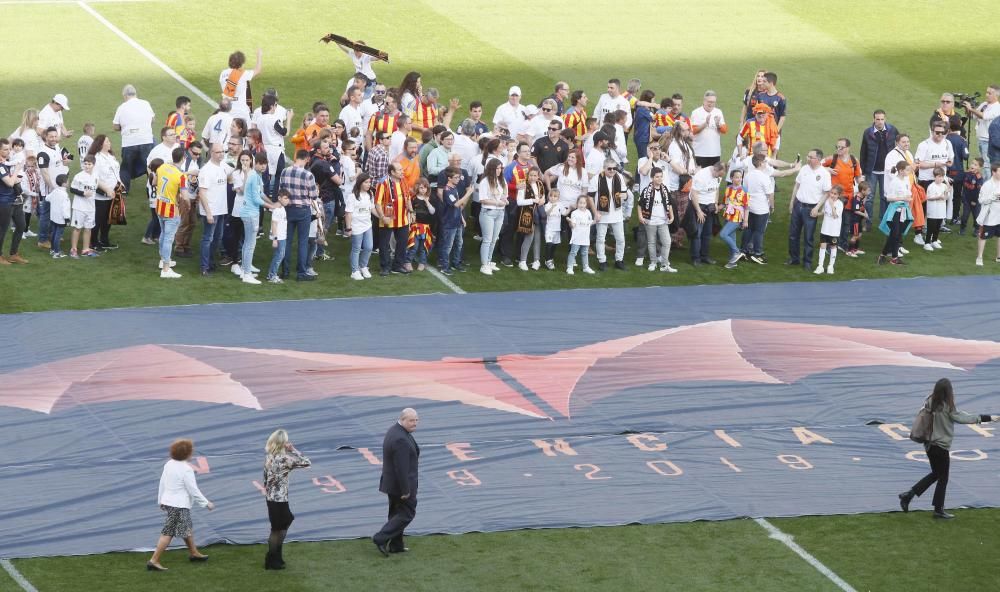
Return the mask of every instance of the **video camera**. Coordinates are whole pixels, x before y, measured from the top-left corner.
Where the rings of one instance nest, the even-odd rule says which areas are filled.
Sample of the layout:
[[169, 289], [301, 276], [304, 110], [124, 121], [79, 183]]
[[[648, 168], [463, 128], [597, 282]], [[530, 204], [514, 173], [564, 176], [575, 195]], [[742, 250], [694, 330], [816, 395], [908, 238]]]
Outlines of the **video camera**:
[[977, 92], [969, 94], [957, 92], [953, 92], [954, 93], [950, 93], [955, 97], [956, 104], [960, 106], [967, 102], [973, 105], [973, 106], [977, 105], [981, 98], [981, 93]]

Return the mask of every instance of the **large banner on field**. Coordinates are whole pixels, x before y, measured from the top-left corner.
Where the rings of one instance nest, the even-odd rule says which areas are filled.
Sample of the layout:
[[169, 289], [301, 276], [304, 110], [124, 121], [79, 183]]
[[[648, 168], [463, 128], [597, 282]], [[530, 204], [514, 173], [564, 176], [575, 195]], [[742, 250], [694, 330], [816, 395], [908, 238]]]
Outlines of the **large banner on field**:
[[[168, 445], [177, 437], [194, 438], [197, 451], [192, 461], [202, 491], [219, 506], [214, 512], [195, 511], [197, 541], [248, 543], [265, 541], [268, 530], [261, 480], [264, 440], [282, 426], [314, 466], [292, 472], [291, 503], [297, 518], [289, 537], [300, 541], [371, 536], [385, 518], [385, 498], [378, 492], [382, 436], [404, 406], [420, 412], [421, 482], [413, 534], [880, 511], [897, 508], [895, 496], [929, 469], [922, 447], [908, 440], [908, 424], [937, 378], [952, 378], [960, 407], [979, 413], [1000, 413], [997, 286], [990, 278], [452, 295], [10, 315], [0, 317], [0, 424], [13, 450], [0, 463], [0, 484], [9, 502], [0, 511], [0, 557], [88, 553], [150, 547], [164, 518], [156, 507], [157, 483]], [[996, 434], [989, 424], [958, 427], [954, 448], [949, 505], [999, 506]]]

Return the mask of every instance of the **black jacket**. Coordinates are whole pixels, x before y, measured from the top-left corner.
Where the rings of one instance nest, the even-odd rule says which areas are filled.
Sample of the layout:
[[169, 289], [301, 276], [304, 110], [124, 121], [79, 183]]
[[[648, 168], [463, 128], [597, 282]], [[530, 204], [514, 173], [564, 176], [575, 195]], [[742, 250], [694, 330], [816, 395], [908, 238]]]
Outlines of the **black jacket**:
[[383, 456], [382, 475], [380, 480], [379, 491], [393, 496], [400, 496], [408, 494], [412, 497], [416, 496], [418, 485], [418, 470], [419, 448], [412, 436], [399, 423], [395, 423], [386, 433], [383, 444]]

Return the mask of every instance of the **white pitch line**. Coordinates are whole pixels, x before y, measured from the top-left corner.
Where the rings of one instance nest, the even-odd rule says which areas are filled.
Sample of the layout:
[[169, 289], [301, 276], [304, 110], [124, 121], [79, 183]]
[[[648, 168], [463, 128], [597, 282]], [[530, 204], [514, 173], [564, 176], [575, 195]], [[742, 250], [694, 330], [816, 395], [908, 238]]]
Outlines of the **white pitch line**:
[[434, 267], [429, 265], [426, 268], [429, 272], [451, 290], [457, 294], [466, 294], [466, 292], [438, 270]]
[[770, 533], [770, 538], [780, 541], [803, 559], [836, 585], [844, 592], [857, 592], [854, 588], [796, 543], [794, 541], [792, 536], [785, 533], [763, 518], [754, 518], [755, 522]]
[[218, 108], [218, 103], [203, 92], [130, 37], [109, 21], [85, 2], [83, 0], [79, 0], [77, 4], [115, 34], [182, 85], [214, 108]]
[[4, 569], [15, 581], [22, 589], [25, 592], [39, 592], [16, 568], [9, 559], [0, 559], [0, 564]]

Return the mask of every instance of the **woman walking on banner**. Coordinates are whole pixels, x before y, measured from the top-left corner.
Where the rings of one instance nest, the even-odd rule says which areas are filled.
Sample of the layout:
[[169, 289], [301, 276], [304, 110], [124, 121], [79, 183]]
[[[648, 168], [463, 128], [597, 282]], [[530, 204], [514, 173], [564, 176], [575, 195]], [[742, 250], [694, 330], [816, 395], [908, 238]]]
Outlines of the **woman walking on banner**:
[[208, 556], [200, 553], [195, 544], [190, 510], [194, 501], [211, 511], [216, 507], [200, 491], [197, 485], [193, 468], [188, 462], [194, 451], [193, 441], [189, 439], [179, 439], [172, 443], [170, 449], [171, 458], [164, 466], [159, 485], [158, 501], [160, 509], [166, 512], [166, 520], [152, 557], [147, 563], [147, 571], [168, 571], [160, 563], [160, 557], [175, 536], [183, 538], [190, 552], [189, 558], [191, 562], [203, 562], [208, 560]]
[[909, 489], [898, 496], [902, 510], [908, 512], [910, 503], [915, 496], [920, 497], [932, 484], [937, 483], [933, 497], [934, 519], [952, 519], [956, 516], [944, 511], [944, 504], [950, 469], [950, 448], [954, 435], [954, 423], [976, 424], [999, 420], [1000, 416], [970, 414], [956, 409], [952, 384], [949, 379], [943, 378], [937, 381], [931, 394], [926, 400], [924, 408], [931, 416], [929, 423], [930, 433], [926, 435], [924, 446], [932, 471]]

